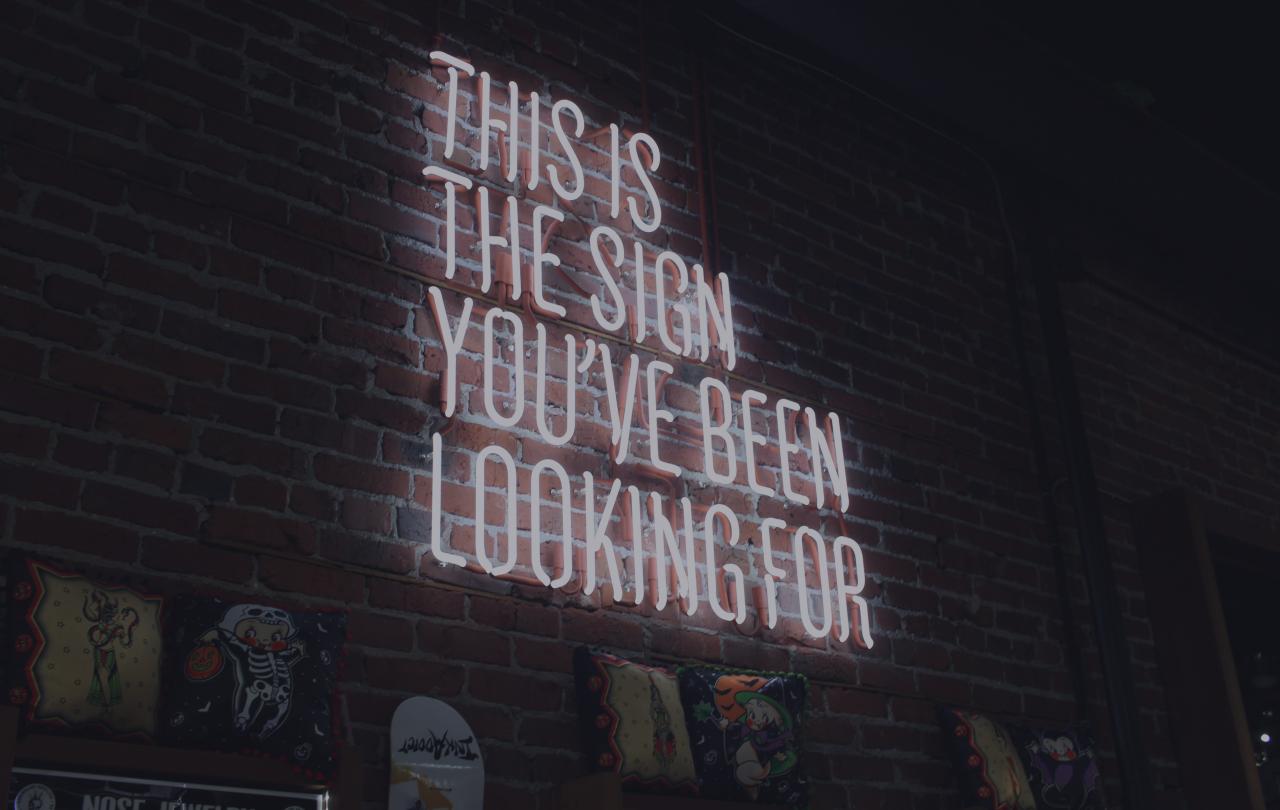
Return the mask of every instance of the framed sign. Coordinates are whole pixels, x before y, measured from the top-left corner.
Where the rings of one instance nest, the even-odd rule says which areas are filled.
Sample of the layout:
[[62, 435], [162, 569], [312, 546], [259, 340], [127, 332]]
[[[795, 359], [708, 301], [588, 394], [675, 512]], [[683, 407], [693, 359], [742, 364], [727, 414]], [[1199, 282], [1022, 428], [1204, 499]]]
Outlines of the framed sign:
[[113, 776], [72, 771], [14, 767], [10, 792], [14, 810], [165, 810], [327, 810], [327, 794], [318, 792], [295, 792], [203, 784], [156, 779]]

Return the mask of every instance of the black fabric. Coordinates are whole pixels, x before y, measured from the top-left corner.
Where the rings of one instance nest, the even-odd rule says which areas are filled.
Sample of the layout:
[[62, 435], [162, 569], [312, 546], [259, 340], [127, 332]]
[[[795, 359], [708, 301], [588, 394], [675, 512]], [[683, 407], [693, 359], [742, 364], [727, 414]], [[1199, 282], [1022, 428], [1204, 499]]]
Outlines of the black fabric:
[[334, 705], [337, 682], [345, 644], [346, 616], [342, 612], [291, 610], [248, 602], [234, 603], [213, 598], [184, 596], [173, 599], [166, 636], [168, 650], [161, 734], [172, 744], [272, 756], [323, 778], [331, 775], [336, 757], [337, 721]]
[[711, 667], [683, 667], [678, 670], [681, 697], [702, 795], [713, 798], [801, 807], [807, 805], [807, 786], [803, 766], [803, 745], [807, 683], [803, 675], [754, 672]]
[[968, 805], [991, 810], [1101, 810], [1105, 808], [1092, 737], [1082, 728], [1039, 728], [1001, 721], [981, 712], [945, 706], [939, 708], [939, 717], [948, 750], [960, 783], [962, 796]]

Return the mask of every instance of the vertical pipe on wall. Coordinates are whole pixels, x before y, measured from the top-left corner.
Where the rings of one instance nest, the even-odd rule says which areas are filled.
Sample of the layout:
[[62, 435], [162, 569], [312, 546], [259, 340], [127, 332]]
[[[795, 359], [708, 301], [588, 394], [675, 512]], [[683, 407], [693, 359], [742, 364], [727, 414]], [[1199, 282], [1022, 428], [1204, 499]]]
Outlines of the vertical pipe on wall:
[[1043, 230], [1037, 229], [1033, 248], [1039, 257], [1033, 276], [1045, 352], [1077, 522], [1077, 531], [1113, 733], [1124, 793], [1123, 806], [1128, 810], [1146, 810], [1153, 806], [1150, 773], [1141, 732], [1131, 662], [1125, 635], [1124, 616], [1119, 603], [1118, 587], [1112, 566], [1094, 472], [1077, 387], [1069, 340], [1061, 303], [1057, 276], [1046, 258], [1053, 254]]
[[1006, 301], [1009, 312], [1011, 339], [1015, 352], [1020, 386], [1027, 401], [1028, 427], [1043, 515], [1051, 544], [1066, 660], [1072, 683], [1077, 720], [1083, 720], [1087, 711], [1088, 696], [1082, 649], [1071, 599], [1064, 552], [1064, 543], [1054, 498], [1055, 484], [1051, 476], [1043, 422], [1031, 373], [1022, 320], [1016, 253], [1010, 239], [1007, 245]]

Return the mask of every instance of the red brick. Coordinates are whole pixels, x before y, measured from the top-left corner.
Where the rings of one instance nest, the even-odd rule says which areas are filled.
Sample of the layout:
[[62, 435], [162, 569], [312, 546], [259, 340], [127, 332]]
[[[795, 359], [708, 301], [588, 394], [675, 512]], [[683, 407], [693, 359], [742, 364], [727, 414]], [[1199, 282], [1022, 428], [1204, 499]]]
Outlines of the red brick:
[[317, 480], [337, 486], [372, 493], [402, 497], [408, 497], [410, 480], [408, 473], [398, 470], [325, 454], [318, 454], [313, 461]]
[[[18, 455], [34, 459], [44, 459], [48, 454], [51, 431], [46, 427], [39, 425], [22, 424], [9, 422], [0, 422], [0, 452], [11, 455]], [[102, 460], [105, 469], [105, 453]]]
[[403, 335], [331, 317], [325, 319], [323, 328], [324, 338], [334, 345], [363, 350], [381, 358], [415, 367], [420, 363], [421, 350], [416, 342]]
[[391, 508], [387, 503], [347, 495], [342, 502], [341, 513], [341, 523], [348, 528], [388, 535], [392, 529]]
[[362, 611], [353, 611], [348, 618], [348, 635], [351, 642], [358, 645], [407, 652], [414, 648], [414, 632], [413, 623], [408, 619]]
[[346, 454], [365, 459], [374, 459], [378, 448], [378, 434], [370, 429], [351, 424], [345, 421], [285, 407], [281, 414], [279, 428], [283, 437], [314, 446], [330, 448]]
[[516, 663], [521, 667], [535, 670], [571, 674], [573, 647], [560, 641], [544, 641], [527, 638], [515, 638]]
[[284, 510], [287, 502], [287, 487], [282, 481], [260, 476], [243, 476], [235, 480], [233, 492], [234, 501], [239, 505], [260, 508], [280, 512]]
[[374, 607], [460, 620], [463, 616], [465, 603], [463, 594], [459, 591], [447, 590], [424, 584], [375, 579], [370, 580], [369, 604]]
[[196, 382], [216, 383], [221, 381], [225, 373], [225, 363], [221, 358], [212, 357], [170, 344], [131, 334], [122, 334], [115, 341], [115, 354], [127, 362], [150, 370]]
[[137, 531], [116, 526], [89, 517], [49, 511], [24, 508], [16, 511], [14, 538], [22, 542], [54, 546], [100, 557], [131, 563], [137, 557], [139, 542]]
[[240, 393], [267, 398], [274, 402], [291, 404], [312, 410], [327, 412], [332, 410], [334, 398], [330, 388], [307, 378], [270, 371], [256, 367], [232, 366], [228, 379], [229, 389]]
[[23, 502], [37, 502], [69, 509], [74, 508], [79, 498], [80, 482], [74, 478], [45, 471], [29, 466], [20, 466], [0, 461], [0, 491]]
[[604, 645], [625, 650], [638, 650], [643, 648], [643, 627], [638, 621], [625, 619], [614, 613], [606, 611], [591, 612], [571, 609], [563, 612], [562, 617], [563, 636], [565, 640], [589, 644]]
[[81, 501], [81, 507], [87, 511], [137, 525], [146, 526], [185, 535], [194, 535], [198, 524], [197, 510], [193, 505], [176, 500], [168, 496], [155, 496], [103, 483], [91, 482], [86, 483]]
[[337, 497], [326, 490], [295, 484], [290, 488], [289, 501], [289, 507], [294, 512], [327, 521], [333, 519], [337, 502]]
[[467, 673], [462, 667], [451, 664], [424, 660], [416, 657], [394, 658], [368, 655], [365, 662], [368, 684], [376, 688], [393, 690], [406, 693], [450, 697], [459, 695]]
[[265, 354], [265, 342], [262, 338], [233, 331], [207, 320], [191, 317], [169, 310], [164, 313], [160, 329], [161, 334], [169, 339], [201, 349], [210, 353], [250, 362], [261, 362]]
[[223, 316], [255, 327], [288, 334], [305, 341], [314, 341], [319, 335], [321, 318], [317, 313], [283, 303], [242, 293], [234, 290], [222, 290], [218, 296], [218, 313]]
[[6, 374], [0, 387], [0, 409], [27, 416], [35, 416], [69, 426], [87, 430], [92, 426], [97, 410], [97, 404], [92, 398], [70, 391], [64, 391], [54, 386], [26, 380]]
[[104, 403], [97, 418], [97, 430], [103, 433], [117, 433], [126, 438], [145, 441], [175, 450], [182, 451], [189, 449], [192, 441], [192, 424], [187, 420], [153, 414], [139, 410], [129, 405], [117, 403]]
[[506, 634], [464, 626], [443, 624], [424, 619], [419, 621], [417, 627], [418, 649], [424, 653], [454, 660], [458, 659], [496, 665], [509, 666], [511, 662], [511, 641]]
[[201, 387], [179, 382], [175, 387], [171, 411], [176, 414], [181, 414], [212, 422], [217, 422], [266, 435], [275, 433], [277, 405], [230, 394], [222, 390]]
[[304, 347], [292, 341], [284, 339], [273, 339], [270, 344], [270, 366], [321, 379], [337, 384], [363, 388], [368, 377], [368, 365], [345, 356]]
[[247, 583], [253, 575], [254, 565], [250, 556], [223, 549], [217, 549], [198, 543], [173, 540], [165, 538], [145, 538], [142, 542], [141, 563], [147, 567], [160, 571], [193, 575], [239, 584]]
[[338, 414], [345, 418], [354, 418], [393, 429], [403, 433], [414, 435], [420, 433], [427, 423], [428, 416], [425, 406], [410, 404], [386, 398], [371, 396], [356, 392], [344, 390], [338, 392], [336, 407]]
[[502, 670], [472, 668], [468, 682], [468, 693], [478, 700], [537, 711], [556, 711], [562, 707], [566, 688], [561, 683], [533, 678], [523, 674]]
[[177, 466], [177, 458], [171, 453], [159, 452], [144, 448], [122, 446], [117, 449], [115, 457], [115, 474], [151, 485], [166, 491], [172, 489], [175, 482]]
[[227, 506], [216, 506], [210, 509], [210, 518], [205, 527], [208, 537], [218, 540], [225, 540], [253, 546], [263, 546], [268, 548], [297, 550], [303, 553], [312, 553], [315, 548], [315, 529], [304, 522], [276, 517], [268, 513], [235, 508]]
[[259, 560], [258, 571], [259, 580], [266, 585], [281, 591], [300, 593], [327, 598], [350, 604], [363, 603], [365, 594], [365, 580], [363, 576], [332, 567], [311, 564], [299, 561], [274, 557], [264, 557]]
[[316, 551], [320, 556], [333, 561], [396, 574], [407, 574], [412, 572], [416, 564], [414, 547], [393, 540], [371, 539], [351, 534], [350, 532], [324, 530], [319, 533]]
[[154, 408], [164, 408], [169, 402], [169, 390], [164, 380], [160, 377], [128, 368], [102, 359], [55, 349], [49, 357], [50, 376], [65, 383], [91, 391], [103, 393], [122, 400]]
[[305, 470], [306, 460], [303, 452], [287, 445], [263, 439], [261, 437], [208, 427], [204, 430], [200, 439], [200, 449], [204, 456], [228, 463], [255, 467], [282, 475], [299, 475]]

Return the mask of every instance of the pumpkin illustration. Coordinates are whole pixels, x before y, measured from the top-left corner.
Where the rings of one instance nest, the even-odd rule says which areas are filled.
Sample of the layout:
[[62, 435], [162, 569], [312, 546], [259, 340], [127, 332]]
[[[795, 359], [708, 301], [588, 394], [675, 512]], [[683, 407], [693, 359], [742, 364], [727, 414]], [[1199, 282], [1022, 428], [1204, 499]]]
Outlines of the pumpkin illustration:
[[737, 695], [742, 692], [757, 692], [767, 683], [766, 679], [755, 675], [743, 674], [735, 674], [719, 676], [714, 686], [716, 708], [722, 717], [731, 722], [735, 721], [745, 713], [745, 706], [737, 701]]
[[215, 644], [202, 644], [195, 647], [188, 655], [185, 662], [184, 673], [187, 678], [192, 681], [207, 681], [220, 673], [224, 665], [224, 656]]

